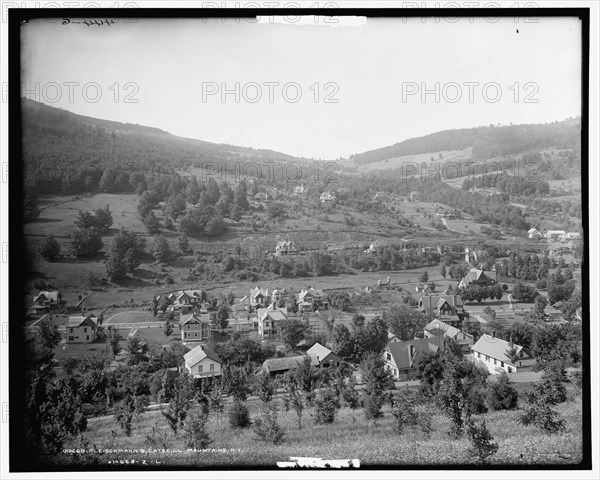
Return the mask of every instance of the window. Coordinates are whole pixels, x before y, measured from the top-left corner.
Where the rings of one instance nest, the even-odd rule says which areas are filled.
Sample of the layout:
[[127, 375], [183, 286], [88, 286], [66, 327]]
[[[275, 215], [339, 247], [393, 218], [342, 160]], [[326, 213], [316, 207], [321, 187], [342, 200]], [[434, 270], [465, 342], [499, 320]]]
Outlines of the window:
[[387, 353], [387, 360], [390, 361], [391, 361], [391, 354], [389, 353]]
[[203, 365], [199, 365], [198, 368], [198, 372], [201, 373], [203, 372]]
[[70, 333], [73, 333], [73, 328], [70, 328]]
[[519, 353], [520, 358], [523, 358], [523, 352], [521, 349], [520, 355]]
[[506, 366], [503, 364], [505, 363], [501, 361], [501, 367], [502, 367]]
[[89, 335], [86, 335], [86, 341], [89, 341], [90, 339]]
[[69, 341], [74, 341], [74, 336], [69, 336]]
[[494, 365], [497, 365], [497, 362], [495, 358], [494, 361]]
[[477, 358], [481, 358], [481, 354], [478, 352], [477, 354]]
[[509, 365], [508, 369], [508, 373], [512, 373], [512, 369]]
[[198, 336], [197, 332], [194, 332], [194, 337], [197, 337]]
[[86, 333], [87, 333], [87, 327], [84, 327], [83, 332]]
[[214, 371], [215, 370], [214, 366], [215, 366], [214, 364], [210, 364], [210, 371]]
[[486, 361], [489, 361], [490, 359], [490, 357], [486, 355], [485, 358]]

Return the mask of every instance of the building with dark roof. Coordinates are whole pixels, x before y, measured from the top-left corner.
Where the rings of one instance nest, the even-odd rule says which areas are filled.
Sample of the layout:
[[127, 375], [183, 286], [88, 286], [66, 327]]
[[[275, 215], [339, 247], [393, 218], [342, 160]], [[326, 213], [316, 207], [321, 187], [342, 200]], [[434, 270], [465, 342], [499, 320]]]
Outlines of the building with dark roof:
[[419, 358], [423, 356], [426, 352], [436, 353], [441, 349], [442, 343], [436, 339], [416, 339], [414, 340], [388, 343], [385, 348], [383, 354], [386, 369], [391, 373], [395, 380], [399, 380], [401, 375], [405, 375], [417, 372], [418, 362]]

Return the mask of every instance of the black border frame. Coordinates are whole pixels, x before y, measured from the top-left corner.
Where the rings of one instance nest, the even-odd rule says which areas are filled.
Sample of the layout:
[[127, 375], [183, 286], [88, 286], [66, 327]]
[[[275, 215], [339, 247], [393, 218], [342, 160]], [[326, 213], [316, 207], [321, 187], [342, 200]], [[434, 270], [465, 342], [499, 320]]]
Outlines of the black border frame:
[[[9, 263], [9, 318], [18, 318], [22, 315], [24, 302], [22, 291], [24, 246], [22, 240], [23, 165], [18, 159], [22, 159], [21, 110], [20, 92], [21, 76], [20, 24], [33, 19], [58, 18], [248, 18], [259, 16], [364, 16], [369, 18], [436, 17], [561, 17], [578, 17], [582, 23], [582, 97], [581, 120], [582, 224], [584, 231], [584, 241], [582, 269], [583, 355], [582, 419], [591, 419], [590, 350], [589, 233], [589, 89], [590, 8], [501, 8], [497, 9], [479, 8], [426, 8], [416, 9], [394, 8], [272, 8], [155, 8], [121, 9], [104, 8], [28, 9], [20, 8], [8, 10], [9, 86], [9, 231], [9, 254], [13, 261]], [[193, 471], [270, 470], [281, 471], [276, 466], [218, 467], [191, 470], [178, 466], [138, 467], [129, 465], [127, 469], [98, 466], [89, 468], [73, 465], [66, 468], [53, 465], [33, 468], [27, 459], [32, 453], [25, 450], [22, 424], [24, 401], [22, 384], [23, 332], [18, 322], [9, 322], [9, 396], [10, 411], [9, 424], [9, 472], [75, 472], [92, 471], [96, 472], [149, 471]], [[581, 463], [574, 465], [547, 464], [491, 466], [492, 470], [590, 470], [592, 466], [592, 426], [590, 421], [583, 421], [583, 455]], [[373, 465], [360, 469], [365, 470], [487, 470], [480, 467], [468, 465]]]

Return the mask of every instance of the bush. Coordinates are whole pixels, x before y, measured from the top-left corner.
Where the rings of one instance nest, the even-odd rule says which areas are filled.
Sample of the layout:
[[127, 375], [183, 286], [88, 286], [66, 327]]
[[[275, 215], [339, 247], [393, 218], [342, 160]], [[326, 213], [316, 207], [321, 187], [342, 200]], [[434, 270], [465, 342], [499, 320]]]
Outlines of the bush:
[[391, 399], [392, 414], [394, 417], [394, 429], [398, 434], [402, 434], [405, 427], [418, 425], [418, 415], [416, 409], [414, 396], [406, 389], [401, 389]]
[[384, 397], [382, 394], [374, 393], [363, 396], [363, 406], [365, 410], [365, 419], [377, 419], [383, 417], [383, 413], [382, 409], [384, 402]]
[[565, 428], [565, 420], [558, 420], [559, 414], [555, 411], [547, 404], [542, 402], [538, 399], [530, 399], [530, 405], [525, 409], [525, 413], [520, 417], [519, 421], [524, 425], [535, 425], [550, 434], [554, 434], [559, 432]]
[[40, 253], [42, 257], [49, 261], [53, 261], [60, 255], [61, 247], [57, 240], [53, 237], [47, 237], [42, 243], [40, 249]]
[[511, 410], [517, 408], [518, 398], [518, 391], [511, 385], [507, 374], [503, 373], [496, 382], [493, 382], [488, 385], [486, 393], [487, 406], [493, 410]]
[[256, 439], [260, 441], [269, 442], [273, 443], [275, 445], [281, 444], [285, 435], [285, 429], [278, 424], [277, 419], [277, 409], [274, 407], [270, 407], [263, 412], [260, 418], [256, 419], [253, 426], [253, 432], [257, 435]]
[[340, 407], [339, 399], [331, 387], [325, 390], [320, 392], [317, 396], [315, 411], [315, 422], [318, 424], [322, 424], [333, 423], [337, 411]]
[[246, 428], [252, 423], [250, 417], [249, 411], [246, 405], [239, 399], [235, 399], [229, 412], [229, 419], [230, 425], [234, 428]]
[[551, 405], [555, 405], [566, 401], [567, 397], [566, 393], [566, 389], [558, 373], [554, 372], [545, 372], [542, 377], [540, 382], [534, 386], [534, 395], [539, 398], [540, 402]]
[[471, 441], [473, 447], [470, 449], [470, 453], [477, 457], [479, 463], [485, 463], [489, 457], [493, 456], [498, 450], [498, 444], [494, 441], [493, 437], [488, 430], [484, 421], [479, 425], [474, 424], [471, 420], [467, 420], [467, 434]]
[[213, 442], [210, 438], [207, 429], [208, 416], [206, 414], [199, 411], [195, 411], [189, 414], [184, 425], [184, 436], [186, 447], [194, 449], [203, 449], [208, 447]]

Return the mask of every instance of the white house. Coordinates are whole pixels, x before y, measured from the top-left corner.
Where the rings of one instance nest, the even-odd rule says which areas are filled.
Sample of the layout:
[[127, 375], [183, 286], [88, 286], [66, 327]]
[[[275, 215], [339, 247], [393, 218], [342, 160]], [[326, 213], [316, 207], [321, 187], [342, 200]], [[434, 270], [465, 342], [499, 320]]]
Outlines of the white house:
[[183, 343], [192, 342], [198, 342], [207, 340], [210, 336], [210, 321], [207, 315], [192, 314], [180, 320], [181, 339]]
[[536, 228], [532, 227], [534, 228], [529, 229], [527, 233], [528, 233], [528, 237], [531, 239], [542, 238], [543, 236], [542, 232], [541, 232]]
[[280, 328], [279, 324], [283, 321], [287, 319], [287, 308], [278, 308], [275, 304], [271, 304], [268, 308], [259, 308], [257, 311], [258, 331], [258, 335], [263, 338], [266, 337], [272, 337], [280, 332]]
[[218, 376], [222, 375], [222, 362], [216, 353], [204, 345], [198, 345], [192, 350], [184, 355], [185, 369], [193, 376], [199, 378], [203, 377]]
[[509, 358], [510, 343], [504, 340], [485, 334], [471, 347], [472, 357], [474, 361], [479, 362], [486, 367], [491, 374], [498, 374], [503, 372], [511, 373], [530, 370], [536, 360], [522, 346], [514, 345], [515, 349], [515, 356], [513, 359]]
[[306, 351], [307, 355], [316, 357], [319, 362], [321, 366], [326, 368], [332, 366], [339, 367], [343, 361], [342, 358], [337, 355], [330, 350], [319, 343], [315, 343], [311, 348]]
[[94, 341], [96, 337], [97, 325], [97, 318], [93, 315], [85, 315], [81, 316], [70, 316], [66, 328], [66, 343], [89, 343]]
[[544, 236], [549, 240], [554, 240], [554, 241], [562, 239], [566, 233], [564, 230], [547, 230]]

